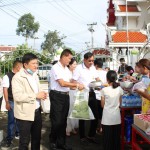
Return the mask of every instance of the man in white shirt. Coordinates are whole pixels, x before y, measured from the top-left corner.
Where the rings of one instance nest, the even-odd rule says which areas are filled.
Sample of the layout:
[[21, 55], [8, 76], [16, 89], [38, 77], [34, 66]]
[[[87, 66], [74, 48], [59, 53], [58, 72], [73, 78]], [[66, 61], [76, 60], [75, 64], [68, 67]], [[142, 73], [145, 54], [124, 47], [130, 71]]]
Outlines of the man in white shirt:
[[68, 66], [70, 61], [71, 61], [72, 56], [72, 52], [70, 50], [66, 49], [61, 53], [60, 60], [52, 67], [51, 72], [51, 77], [50, 82], [51, 86], [50, 95], [49, 93], [51, 103], [50, 114], [51, 125], [50, 142], [50, 149], [53, 150], [72, 150], [72, 148], [69, 148], [66, 144], [65, 137], [66, 139], [66, 131], [67, 119], [69, 108], [69, 92], [70, 88], [77, 88], [80, 90], [81, 90], [85, 87], [81, 84], [77, 83], [72, 83], [70, 82], [71, 76], [70, 72], [67, 66]]
[[79, 131], [81, 142], [83, 144], [88, 142], [88, 141], [92, 142], [96, 142], [95, 139], [96, 130], [98, 122], [98, 111], [97, 107], [96, 98], [94, 91], [89, 88], [89, 86], [90, 82], [99, 80], [97, 72], [94, 66], [93, 67], [94, 58], [93, 54], [89, 52], [84, 55], [84, 62], [76, 67], [76, 68], [73, 74], [73, 80], [74, 82], [78, 82], [84, 85], [84, 87], [90, 91], [89, 94], [89, 106], [94, 114], [95, 120], [91, 120], [91, 124], [88, 136], [88, 138], [86, 138], [85, 133], [85, 120], [79, 120]]
[[[103, 69], [103, 62], [101, 58], [99, 58], [94, 61], [94, 65], [97, 71], [98, 75], [98, 76], [100, 79], [102, 83], [102, 87], [101, 88], [108, 85], [106, 77], [107, 72]], [[98, 124], [100, 124], [98, 132], [101, 132], [102, 130], [101, 125], [102, 113], [103, 109], [100, 104], [101, 96], [101, 91], [102, 90], [98, 89], [96, 90], [95, 90], [97, 102], [98, 111], [99, 113], [99, 117], [100, 123]]]
[[12, 71], [7, 73], [3, 78], [3, 83], [2, 81], [3, 89], [3, 93], [6, 104], [6, 108], [8, 111], [8, 118], [7, 131], [6, 144], [2, 145], [2, 146], [6, 147], [10, 147], [12, 143], [12, 141], [14, 137], [18, 139], [19, 137], [19, 131], [18, 126], [16, 122], [16, 120], [14, 116], [14, 101], [12, 91], [12, 86], [11, 82], [13, 77], [22, 67], [22, 62], [18, 60], [17, 60], [13, 62], [13, 66]]

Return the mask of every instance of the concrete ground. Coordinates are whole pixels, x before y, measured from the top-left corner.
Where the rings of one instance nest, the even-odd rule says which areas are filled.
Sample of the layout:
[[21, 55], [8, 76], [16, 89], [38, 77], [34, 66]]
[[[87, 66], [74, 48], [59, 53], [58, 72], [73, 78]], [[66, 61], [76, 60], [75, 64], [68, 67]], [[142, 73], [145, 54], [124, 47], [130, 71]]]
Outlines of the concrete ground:
[[[102, 135], [98, 135], [97, 133], [96, 137], [98, 142], [99, 142], [98, 144], [94, 144], [90, 143], [89, 145], [82, 146], [80, 143], [79, 135], [78, 134], [76, 135], [71, 135], [71, 136], [66, 138], [67, 142], [67, 144], [73, 148], [73, 150], [103, 150], [102, 145]], [[44, 113], [42, 114], [43, 120], [42, 136], [41, 143], [41, 150], [50, 150], [49, 147], [49, 139], [50, 127], [49, 114], [44, 114]], [[6, 137], [7, 121], [7, 112], [3, 112], [3, 114], [1, 111], [0, 116], [0, 130], [3, 130], [4, 135], [4, 139]], [[13, 147], [10, 149], [2, 147], [1, 150], [17, 150], [18, 148], [18, 140], [14, 139], [13, 142]], [[130, 150], [130, 148], [125, 149], [128, 150]], [[28, 149], [30, 150], [30, 148]], [[87, 123], [88, 125], [88, 122]]]

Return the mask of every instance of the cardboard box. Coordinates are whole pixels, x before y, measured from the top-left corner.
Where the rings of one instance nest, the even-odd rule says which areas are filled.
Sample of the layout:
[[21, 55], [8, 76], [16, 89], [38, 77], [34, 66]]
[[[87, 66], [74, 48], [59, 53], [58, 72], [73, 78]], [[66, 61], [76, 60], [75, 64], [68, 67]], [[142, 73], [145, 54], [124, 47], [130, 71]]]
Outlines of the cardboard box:
[[150, 115], [146, 114], [135, 114], [134, 117], [134, 124], [139, 127], [139, 128], [145, 132], [149, 127], [150, 129]]

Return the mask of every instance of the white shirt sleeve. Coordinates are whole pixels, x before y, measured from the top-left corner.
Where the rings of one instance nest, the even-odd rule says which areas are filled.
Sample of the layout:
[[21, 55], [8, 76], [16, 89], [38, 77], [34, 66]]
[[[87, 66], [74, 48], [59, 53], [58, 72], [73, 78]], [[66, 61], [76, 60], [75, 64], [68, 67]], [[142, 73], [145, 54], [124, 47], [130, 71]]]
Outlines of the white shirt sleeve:
[[80, 68], [78, 67], [77, 66], [73, 73], [72, 79], [76, 81], [79, 79], [80, 75]]
[[99, 78], [99, 76], [98, 72], [94, 66], [94, 72], [95, 78]]
[[9, 79], [7, 75], [6, 74], [3, 78], [2, 85], [4, 87], [9, 88], [10, 84], [9, 86]]

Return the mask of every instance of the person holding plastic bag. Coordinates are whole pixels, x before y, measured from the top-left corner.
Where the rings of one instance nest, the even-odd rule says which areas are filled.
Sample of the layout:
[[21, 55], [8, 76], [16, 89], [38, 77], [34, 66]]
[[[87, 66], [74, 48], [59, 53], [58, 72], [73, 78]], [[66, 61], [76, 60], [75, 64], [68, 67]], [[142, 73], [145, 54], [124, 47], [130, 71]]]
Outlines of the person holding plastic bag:
[[49, 94], [50, 98], [51, 105], [50, 112], [51, 127], [50, 140], [50, 149], [53, 150], [61, 149], [62, 150], [72, 150], [72, 148], [68, 147], [66, 144], [66, 131], [67, 119], [69, 108], [69, 92], [70, 88], [75, 88], [73, 89], [79, 88], [77, 89], [81, 90], [85, 87], [81, 84], [77, 83], [71, 83], [70, 78], [71, 80], [70, 72], [67, 66], [68, 66], [72, 58], [72, 52], [68, 49], [64, 49], [60, 56], [60, 60], [52, 67], [51, 72], [51, 80], [50, 78], [51, 89]]
[[[95, 119], [90, 121], [92, 122], [91, 123], [88, 135], [88, 136], [86, 139], [85, 132], [85, 120], [87, 120], [87, 118], [83, 118], [79, 120], [79, 132], [80, 136], [81, 144], [86, 145], [87, 145], [89, 141], [93, 143], [97, 143], [95, 139], [95, 136], [98, 123], [98, 111], [96, 97], [94, 91], [95, 90], [92, 90], [88, 92], [89, 96], [86, 98], [86, 102], [85, 99], [84, 102], [86, 104], [82, 104], [84, 108], [85, 106], [87, 110], [87, 103], [86, 103], [88, 100], [88, 105], [91, 109], [94, 115]], [[78, 65], [73, 74], [73, 82], [78, 82], [84, 85], [85, 89], [90, 90], [89, 87], [89, 85], [92, 81], [99, 80], [97, 72], [94, 66], [93, 67], [94, 61], [94, 57], [92, 53], [89, 52], [84, 55], [84, 59], [82, 64]], [[85, 98], [85, 95], [82, 93], [77, 93], [78, 95], [82, 97], [77, 100], [81, 100], [83, 96], [83, 98]], [[75, 103], [76, 105], [76, 102]]]
[[[77, 134], [76, 128], [77, 130], [78, 126], [78, 119], [72, 119], [68, 118], [67, 121], [66, 135], [69, 136], [72, 134], [70, 133]], [[75, 100], [74, 93], [75, 95], [76, 90], [74, 89], [70, 89], [69, 93], [70, 101], [69, 115], [67, 116], [69, 116], [73, 108], [73, 107]], [[73, 72], [75, 69], [77, 65], [77, 63], [75, 59], [76, 58], [72, 58], [68, 66], [71, 76], [71, 80], [72, 78]]]

